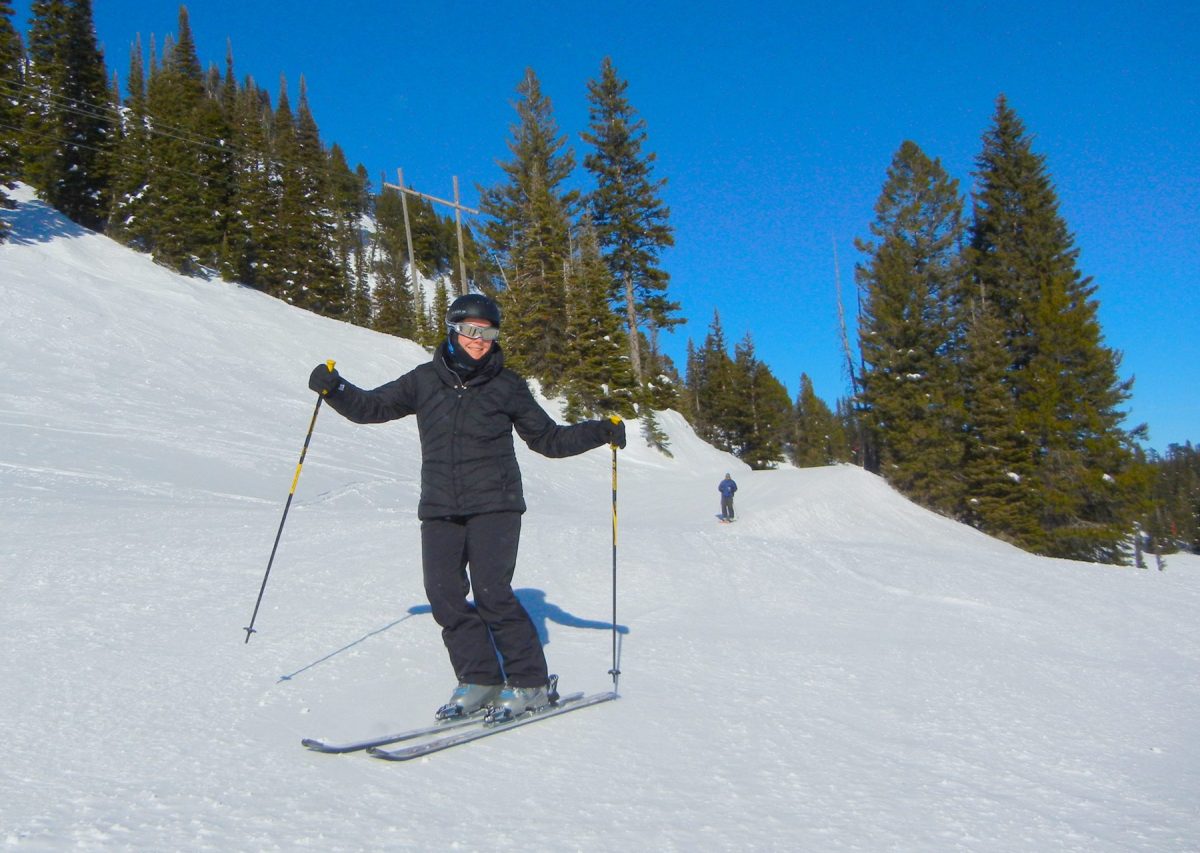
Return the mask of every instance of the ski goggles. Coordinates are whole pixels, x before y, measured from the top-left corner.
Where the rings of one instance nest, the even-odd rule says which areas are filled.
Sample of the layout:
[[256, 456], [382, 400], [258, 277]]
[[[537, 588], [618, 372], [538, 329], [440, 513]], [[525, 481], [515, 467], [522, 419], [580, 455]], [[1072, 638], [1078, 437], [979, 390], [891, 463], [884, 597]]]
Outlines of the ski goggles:
[[458, 334], [471, 339], [482, 339], [486, 341], [496, 341], [500, 335], [500, 329], [493, 326], [483, 327], [465, 323], [448, 323], [448, 328]]

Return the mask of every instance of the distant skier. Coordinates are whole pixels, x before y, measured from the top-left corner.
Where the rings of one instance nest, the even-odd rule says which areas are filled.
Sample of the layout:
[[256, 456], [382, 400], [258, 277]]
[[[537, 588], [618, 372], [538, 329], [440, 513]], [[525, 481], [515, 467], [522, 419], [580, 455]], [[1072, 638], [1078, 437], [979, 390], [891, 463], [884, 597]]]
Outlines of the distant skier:
[[722, 522], [732, 522], [734, 519], [734, 495], [738, 488], [736, 483], [727, 472], [724, 479], [720, 483], [718, 487], [721, 497], [721, 511], [718, 517]]
[[[568, 457], [610, 443], [622, 448], [626, 446], [625, 425], [617, 419], [588, 421], [569, 426], [558, 425], [535, 401], [524, 379], [506, 367], [498, 343], [502, 315], [495, 301], [475, 292], [455, 299], [446, 314], [447, 335], [430, 361], [373, 390], [360, 390], [322, 363], [313, 370], [308, 385], [344, 416], [355, 423], [380, 423], [416, 414], [421, 444], [421, 493], [418, 511], [421, 527], [424, 588], [459, 683], [448, 702], [437, 710], [437, 718], [458, 717], [491, 706], [493, 719], [503, 720], [546, 705], [553, 700], [545, 655], [535, 627], [512, 588], [522, 516], [526, 508], [512, 436], [513, 429], [534, 451], [549, 457]], [[473, 584], [474, 605], [466, 599]]]

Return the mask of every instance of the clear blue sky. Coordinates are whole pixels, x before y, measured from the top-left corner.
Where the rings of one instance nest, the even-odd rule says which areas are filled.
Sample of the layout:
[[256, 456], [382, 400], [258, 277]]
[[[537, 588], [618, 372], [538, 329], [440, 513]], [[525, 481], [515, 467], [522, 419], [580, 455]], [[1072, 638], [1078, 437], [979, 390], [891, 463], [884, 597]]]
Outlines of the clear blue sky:
[[[187, 4], [202, 63], [224, 65], [227, 38], [232, 41], [236, 71], [275, 91], [284, 74], [294, 101], [302, 73], [325, 142], [341, 144], [352, 164], [364, 163], [375, 184], [401, 166], [410, 185], [447, 198], [457, 174], [468, 205], [477, 202], [476, 185], [496, 184], [513, 120], [515, 89], [526, 66], [534, 68], [580, 161], [587, 118], [586, 86], [607, 54], [629, 84], [628, 99], [646, 120], [677, 239], [662, 260], [689, 323], [663, 343], [682, 370], [688, 337], [702, 341], [716, 309], [731, 343], [750, 331], [760, 356], [795, 397], [802, 371], [830, 404], [849, 391], [838, 335], [833, 252], [836, 243], [844, 295], [853, 313], [854, 237], [866, 236], [887, 166], [902, 141], [909, 138], [942, 162], [966, 193], [997, 94], [1005, 93], [1047, 158], [1066, 220], [1076, 237], [1082, 271], [1096, 280], [1106, 343], [1124, 354], [1122, 376], [1137, 376], [1128, 424], [1149, 423], [1153, 448], [1200, 438], [1200, 294], [1200, 13], [1195, 2], [1096, 3], [1092, 2], [771, 2], [738, 4], [677, 0], [534, 3], [355, 0], [347, 3], [200, 0]], [[176, 32], [178, 4], [156, 0], [94, 0], [97, 30], [109, 67], [126, 79], [131, 41]], [[29, 2], [16, 2], [16, 26], [26, 29]]]

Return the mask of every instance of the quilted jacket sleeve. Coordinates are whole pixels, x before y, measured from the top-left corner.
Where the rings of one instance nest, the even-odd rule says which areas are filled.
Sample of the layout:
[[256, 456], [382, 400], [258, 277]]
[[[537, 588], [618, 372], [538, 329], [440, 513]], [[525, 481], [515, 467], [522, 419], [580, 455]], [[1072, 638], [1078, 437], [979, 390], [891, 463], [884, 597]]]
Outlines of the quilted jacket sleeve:
[[353, 422], [363, 424], [380, 423], [401, 418], [415, 413], [417, 404], [417, 382], [414, 375], [417, 371], [411, 371], [397, 379], [371, 390], [363, 390], [345, 381], [338, 391], [327, 396], [325, 401], [342, 415]]
[[512, 417], [517, 434], [532, 450], [547, 457], [558, 458], [577, 455], [607, 443], [607, 429], [603, 421], [587, 421], [572, 425], [558, 425], [536, 402], [524, 381], [512, 373], [507, 375], [514, 384], [512, 395], [514, 402]]

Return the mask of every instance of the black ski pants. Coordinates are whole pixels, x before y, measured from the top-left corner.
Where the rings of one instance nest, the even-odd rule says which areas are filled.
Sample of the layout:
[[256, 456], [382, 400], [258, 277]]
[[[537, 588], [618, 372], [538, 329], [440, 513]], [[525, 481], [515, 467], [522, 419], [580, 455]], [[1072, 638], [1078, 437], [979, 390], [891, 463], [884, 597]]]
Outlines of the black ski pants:
[[[477, 515], [423, 520], [421, 527], [424, 585], [434, 619], [442, 629], [442, 636], [458, 681], [479, 684], [499, 684], [506, 680], [517, 687], [543, 686], [547, 683], [548, 669], [536, 627], [511, 588], [520, 537], [521, 513], [498, 512]], [[466, 599], [473, 586], [474, 604]]]
[[734, 515], [733, 496], [721, 495], [721, 515], [726, 518], [733, 519]]

